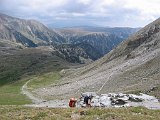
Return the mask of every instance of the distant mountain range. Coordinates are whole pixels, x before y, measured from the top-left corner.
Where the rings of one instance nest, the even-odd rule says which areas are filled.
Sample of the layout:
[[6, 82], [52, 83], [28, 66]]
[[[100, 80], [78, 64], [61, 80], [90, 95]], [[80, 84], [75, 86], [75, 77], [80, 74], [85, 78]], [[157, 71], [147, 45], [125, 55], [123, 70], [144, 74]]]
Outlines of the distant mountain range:
[[0, 38], [1, 46], [13, 46], [17, 48], [27, 48], [34, 47], [32, 48], [43, 46], [47, 46], [52, 49], [57, 51], [57, 55], [69, 61], [70, 62], [86, 63], [88, 61], [96, 60], [111, 50], [130, 35], [137, 31], [139, 29], [137, 28], [114, 28], [92, 27], [84, 27], [74, 28], [54, 29], [50, 29], [41, 23], [37, 21], [33, 20], [26, 20], [12, 17], [4, 14], [0, 14]]
[[61, 36], [52, 30], [47, 28], [47, 27], [37, 21], [33, 20], [25, 20], [12, 17], [2, 14], [0, 14], [0, 39], [7, 40], [9, 40], [13, 42], [20, 43], [24, 46], [27, 47], [36, 47], [42, 45], [59, 44], [61, 44], [65, 42], [65, 39]]
[[[58, 96], [66, 98], [69, 96], [75, 96], [87, 91], [94, 91], [98, 93], [121, 92], [138, 93], [142, 91], [149, 94], [153, 94], [159, 98], [160, 84], [160, 18], [140, 30], [137, 28], [122, 28], [84, 27], [77, 27], [58, 29], [50, 29], [44, 25], [34, 20], [25, 20], [8, 16], [0, 13], [0, 86], [19, 80], [23, 76], [39, 74], [47, 73], [51, 71], [59, 71], [63, 69], [62, 73], [63, 77], [58, 86], [51, 86], [47, 88], [34, 91], [37, 95], [44, 96], [49, 95], [56, 98]], [[97, 60], [83, 67], [76, 69], [64, 70], [67, 68], [78, 63], [87, 63], [94, 60]], [[54, 91], [56, 92], [49, 92]]]
[[[83, 92], [89, 91], [93, 91], [100, 94], [114, 92], [137, 93], [135, 94], [141, 93], [145, 93], [153, 95], [160, 99], [160, 43], [160, 18], [153, 22], [143, 28], [130, 37], [126, 40], [121, 43], [115, 48], [103, 57], [96, 61], [88, 65], [83, 67], [76, 70], [70, 71], [70, 76], [64, 77], [60, 86], [51, 87], [44, 90], [43, 89], [36, 92], [41, 94], [45, 93], [45, 95], [60, 96], [64, 98], [68, 96], [79, 95]], [[50, 93], [46, 91], [63, 91], [61, 92]], [[63, 84], [67, 82], [69, 84]]]
[[[132, 34], [139, 30], [139, 28], [113, 28], [105, 27], [107, 28], [99, 27], [92, 27], [86, 26], [88, 27], [82, 26], [84, 27], [76, 27], [60, 29], [56, 29], [63, 37], [67, 39], [67, 43], [72, 44], [82, 43], [86, 43], [92, 45], [96, 50], [96, 51], [100, 53], [101, 57], [110, 51], [115, 47], [121, 42], [127, 38]], [[98, 56], [97, 59], [99, 58]]]

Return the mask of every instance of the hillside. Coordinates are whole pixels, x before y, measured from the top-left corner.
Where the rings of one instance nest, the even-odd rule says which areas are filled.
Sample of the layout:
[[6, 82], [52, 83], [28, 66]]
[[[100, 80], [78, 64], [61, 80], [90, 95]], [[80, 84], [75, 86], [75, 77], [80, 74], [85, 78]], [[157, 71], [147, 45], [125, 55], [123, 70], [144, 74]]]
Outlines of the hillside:
[[57, 49], [60, 56], [61, 57], [65, 59], [70, 62], [75, 63], [84, 63], [93, 62], [91, 61], [96, 60], [102, 56], [102, 54], [96, 49], [91, 45], [90, 44], [81, 42], [82, 43], [72, 44], [65, 44], [59, 45], [55, 47]]
[[20, 43], [25, 46], [28, 47], [35, 47], [39, 45], [43, 45], [58, 44], [65, 42], [65, 39], [55, 32], [53, 30], [49, 29], [41, 23], [37, 21], [33, 20], [26, 20], [13, 17], [5, 15], [6, 14], [0, 14], [0, 38], [5, 40], [9, 40], [15, 42]]
[[[58, 71], [65, 68], [76, 65], [79, 63], [85, 63], [88, 61], [92, 61], [92, 57], [90, 58], [91, 55], [87, 53], [88, 49], [94, 52], [95, 52], [94, 48], [90, 45], [89, 48], [87, 44], [83, 46], [82, 44], [73, 46], [74, 45], [72, 45], [67, 48], [72, 50], [67, 52], [69, 54], [66, 54], [63, 52], [65, 48], [61, 47], [57, 47], [63, 44], [61, 43], [65, 43], [65, 38], [64, 38], [52, 30], [48, 28], [42, 24], [36, 21], [32, 20], [26, 20], [12, 17], [4, 14], [0, 14], [0, 86], [20, 80], [28, 76], [42, 74], [53, 71]], [[72, 54], [76, 48], [77, 52], [73, 54]], [[76, 63], [74, 64], [71, 63]]]
[[[26, 20], [13, 17], [0, 13], [0, 45], [4, 47], [6, 46], [10, 46], [11, 48], [11, 45], [17, 48], [34, 48], [42, 46], [48, 46], [48, 48], [53, 47], [57, 52], [59, 57], [68, 61], [68, 62], [79, 63], [88, 63], [92, 61], [96, 60], [103, 56], [106, 52], [107, 53], [127, 37], [136, 31], [138, 29], [126, 28], [112, 28], [116, 30], [110, 30], [110, 32], [104, 33], [99, 30], [100, 31], [92, 32], [98, 28], [92, 28], [92, 30], [88, 31], [84, 29], [80, 28], [80, 30], [78, 30], [78, 28], [62, 30], [56, 29], [54, 30], [50, 29], [41, 23], [37, 21], [33, 20]], [[61, 52], [66, 50], [66, 45], [68, 50], [67, 55], [65, 52]], [[69, 57], [72, 54], [73, 59]], [[74, 50], [78, 51], [73, 54]], [[121, 34], [122, 34], [121, 37], [117, 37]], [[64, 47], [58, 47], [62, 45]], [[117, 32], [114, 31], [119, 31]]]
[[61, 98], [67, 98], [74, 95], [79, 95], [83, 92], [90, 91], [94, 91], [99, 93], [118, 92], [133, 93], [131, 92], [137, 93], [141, 91], [149, 94], [153, 94], [160, 99], [159, 93], [158, 95], [160, 84], [160, 60], [159, 62], [160, 56], [160, 19], [157, 20], [143, 28], [139, 31], [130, 37], [119, 45], [109, 53], [102, 58], [84, 67], [77, 69], [73, 70], [68, 70], [61, 72], [66, 76], [61, 81], [58, 86], [54, 86], [46, 87], [45, 90], [39, 89], [35, 90], [36, 93], [44, 97], [49, 96], [53, 96], [51, 97], [57, 96]]
[[19, 50], [20, 49], [14, 48], [9, 48], [0, 47], [0, 86], [5, 85], [3, 84], [11, 83], [15, 81], [19, 80], [30, 75], [37, 75], [42, 73], [46, 73], [52, 71], [56, 71], [60, 70], [64, 68], [68, 68], [70, 64], [65, 60], [57, 56], [55, 52], [52, 50], [47, 49], [49, 48], [42, 48], [44, 49], [38, 48], [27, 48]]
[[139, 107], [133, 108], [135, 107], [127, 108], [129, 109], [123, 108], [119, 109], [121, 108], [113, 109], [115, 108], [110, 109], [102, 108], [101, 109], [97, 108], [92, 108], [88, 109], [84, 108], [78, 109], [52, 108], [32, 108], [17, 106], [1, 106], [0, 113], [1, 111], [0, 118], [7, 120], [14, 119], [23, 119], [42, 120], [46, 120], [50, 119], [55, 120], [91, 120], [100, 119], [105, 120], [103, 119], [111, 120], [115, 120], [113, 119], [120, 120], [124, 120], [122, 119], [131, 120], [139, 119], [144, 120], [159, 120], [160, 114], [159, 115], [160, 110], [149, 110], [145, 108]]
[[114, 48], [120, 43], [124, 40], [128, 38], [131, 34], [135, 33], [139, 28], [127, 28], [123, 27], [119, 28], [117, 27], [113, 28], [105, 27], [99, 27], [85, 26], [79, 27], [66, 28], [60, 29], [55, 29], [59, 32], [58, 33], [65, 37], [67, 42], [73, 44], [75, 44], [83, 42], [87, 43], [93, 46], [100, 54], [104, 55], [110, 51]]

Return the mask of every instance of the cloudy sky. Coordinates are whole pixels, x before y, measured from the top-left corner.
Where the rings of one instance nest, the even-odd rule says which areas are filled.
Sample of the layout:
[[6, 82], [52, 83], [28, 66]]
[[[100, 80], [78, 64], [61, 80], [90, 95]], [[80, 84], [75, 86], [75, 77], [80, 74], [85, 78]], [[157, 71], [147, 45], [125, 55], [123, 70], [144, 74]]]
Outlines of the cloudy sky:
[[0, 12], [6, 14], [17, 17], [28, 19], [35, 19], [42, 22], [47, 25], [57, 27], [78, 26], [86, 25], [91, 26], [109, 26], [113, 27], [115, 26], [136, 27], [141, 27], [156, 19], [160, 17], [160, 0], [0, 0]]

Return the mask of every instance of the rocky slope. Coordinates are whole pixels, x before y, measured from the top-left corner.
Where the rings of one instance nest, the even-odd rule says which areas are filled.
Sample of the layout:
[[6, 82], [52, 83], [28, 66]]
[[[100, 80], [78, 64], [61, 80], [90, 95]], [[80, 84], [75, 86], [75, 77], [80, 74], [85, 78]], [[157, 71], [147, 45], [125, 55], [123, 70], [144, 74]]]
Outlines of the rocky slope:
[[[70, 62], [86, 63], [92, 61], [96, 60], [103, 56], [103, 55], [107, 53], [120, 43], [122, 41], [137, 30], [138, 29], [126, 28], [108, 28], [88, 27], [72, 28], [51, 30], [44, 25], [34, 20], [27, 20], [16, 18], [9, 16], [0, 13], [0, 38], [1, 46], [7, 46], [12, 44], [14, 47], [19, 48], [31, 47], [33, 48], [37, 47], [42, 46], [54, 47], [54, 50], [56, 50], [60, 57], [64, 58]], [[67, 55], [66, 52], [66, 47], [67, 49]]]
[[16, 18], [2, 14], [0, 14], [0, 39], [7, 40], [9, 40], [13, 42], [21, 43], [23, 45], [27, 47], [35, 47], [39, 45], [43, 45], [58, 44], [65, 42], [65, 39], [55, 32], [53, 30], [49, 29], [45, 26], [37, 21], [33, 20], [27, 20]]
[[59, 34], [60, 34], [66, 38], [68, 43], [75, 44], [83, 42], [85, 42], [93, 46], [98, 52], [102, 54], [102, 56], [104, 55], [110, 51], [115, 47], [121, 42], [125, 39], [127, 38], [132, 34], [136, 32], [139, 28], [117, 28], [99, 27], [72, 27], [74, 28], [69, 28], [57, 29], [58, 32], [59, 30]]
[[[81, 30], [76, 29], [72, 30], [66, 29], [68, 30], [52, 30], [48, 28], [44, 25], [34, 20], [27, 20], [16, 18], [3, 14], [0, 13], [0, 38], [1, 46], [7, 46], [12, 44], [14, 47], [19, 48], [31, 47], [33, 48], [37, 47], [42, 46], [54, 47], [58, 54], [59, 53], [60, 53], [59, 57], [65, 58], [70, 62], [74, 62], [84, 63], [99, 59], [101, 57], [106, 53], [107, 53], [111, 50], [118, 44], [126, 37], [127, 37], [134, 32], [136, 32], [132, 29], [128, 28], [126, 32], [126, 28], [118, 28], [121, 29], [117, 32], [114, 32], [119, 29], [117, 29], [107, 32], [103, 33], [102, 30], [94, 31], [97, 29], [95, 28], [89, 29], [89, 31], [85, 27], [85, 29], [80, 28]], [[125, 36], [121, 35], [121, 32], [126, 35]], [[66, 52], [65, 53], [67, 47], [68, 51], [66, 55]], [[75, 50], [76, 52], [73, 51]]]
[[[68, 51], [68, 54], [72, 54], [72, 56], [69, 56], [63, 52], [61, 51], [65, 51], [65, 48], [61, 47], [57, 47], [61, 45], [64, 46], [66, 46], [61, 44], [66, 44], [66, 39], [52, 30], [48, 28], [42, 24], [34, 20], [27, 20], [16, 18], [2, 14], [0, 14], [0, 47], [4, 47], [2, 48], [4, 49], [8, 47], [20, 49], [31, 48], [31, 47], [34, 48], [42, 46], [45, 46], [44, 48], [48, 47], [48, 49], [53, 48], [53, 51], [57, 51], [56, 54], [63, 59], [74, 63], [78, 62], [79, 63], [83, 63], [85, 62], [81, 61], [81, 58], [87, 61], [91, 61], [92, 59], [93, 54], [87, 54], [89, 53], [85, 50], [88, 48], [90, 48], [90, 45], [86, 44], [84, 46], [80, 45], [67, 45], [68, 47], [66, 48], [71, 49], [72, 49], [72, 51]], [[74, 52], [73, 49], [75, 49], [80, 52], [77, 53], [76, 51], [73, 55], [72, 53]], [[93, 49], [89, 52], [93, 51], [93, 53], [97, 52]], [[96, 59], [100, 57], [97, 54]], [[0, 51], [1, 54], [3, 52], [1, 51]], [[84, 56], [85, 53], [85, 58], [83, 58]], [[41, 47], [41, 48], [42, 49], [44, 47]], [[70, 48], [73, 47], [75, 48]]]
[[35, 90], [36, 93], [44, 97], [49, 95], [50, 96], [62, 98], [69, 98], [70, 96], [74, 96], [79, 95], [83, 92], [91, 91], [99, 93], [118, 92], [138, 92], [142, 91], [148, 93], [154, 94], [160, 99], [160, 94], [155, 94], [159, 92], [160, 82], [160, 60], [159, 62], [160, 56], [160, 19], [157, 20], [143, 28], [135, 34], [130, 37], [119, 45], [109, 53], [99, 60], [93, 63], [79, 69], [62, 71], [61, 73], [65, 76], [58, 85], [52, 85], [44, 90], [45, 89], [39, 89]]
[[[21, 79], [21, 75], [22, 76], [26, 74], [36, 74], [64, 68], [68, 67], [69, 63], [67, 62], [78, 63], [86, 63], [96, 59], [100, 58], [103, 54], [90, 44], [82, 40], [79, 40], [82, 42], [76, 42], [68, 44], [67, 39], [63, 36], [52, 30], [48, 28], [44, 25], [34, 20], [27, 20], [16, 18], [2, 14], [0, 14], [0, 85], [1, 85]], [[96, 33], [96, 34], [92, 36], [92, 35], [89, 37], [93, 37], [96, 42], [97, 38], [95, 37], [99, 34]], [[105, 37], [102, 35], [100, 34], [101, 37]]]
[[64, 44], [56, 46], [56, 49], [58, 49], [58, 53], [60, 54], [56, 54], [72, 63], [74, 62], [77, 63], [75, 62], [80, 63], [85, 63], [93, 61], [91, 60], [96, 60], [102, 56], [102, 54], [92, 46], [90, 44], [86, 43], [79, 43], [75, 44]]

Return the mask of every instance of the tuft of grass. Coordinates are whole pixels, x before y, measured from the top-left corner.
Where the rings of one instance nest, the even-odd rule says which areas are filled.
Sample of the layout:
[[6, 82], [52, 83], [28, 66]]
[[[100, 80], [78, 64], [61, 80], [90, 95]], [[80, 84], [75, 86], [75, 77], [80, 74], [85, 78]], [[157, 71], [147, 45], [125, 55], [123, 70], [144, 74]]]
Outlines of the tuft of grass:
[[[151, 110], [141, 107], [133, 108], [135, 107], [127, 108], [86, 108], [88, 109], [82, 108], [71, 108], [73, 109], [68, 108], [64, 109], [65, 108], [34, 108], [30, 107], [14, 106], [0, 106], [0, 118], [3, 119], [7, 120], [14, 119], [22, 120], [26, 119], [37, 120], [69, 120], [73, 119], [80, 120], [159, 120], [160, 118], [160, 110]], [[80, 113], [84, 112], [83, 113], [83, 114]]]
[[38, 113], [31, 119], [36, 120], [37, 120], [45, 118], [47, 115], [47, 113], [45, 112], [40, 112]]

